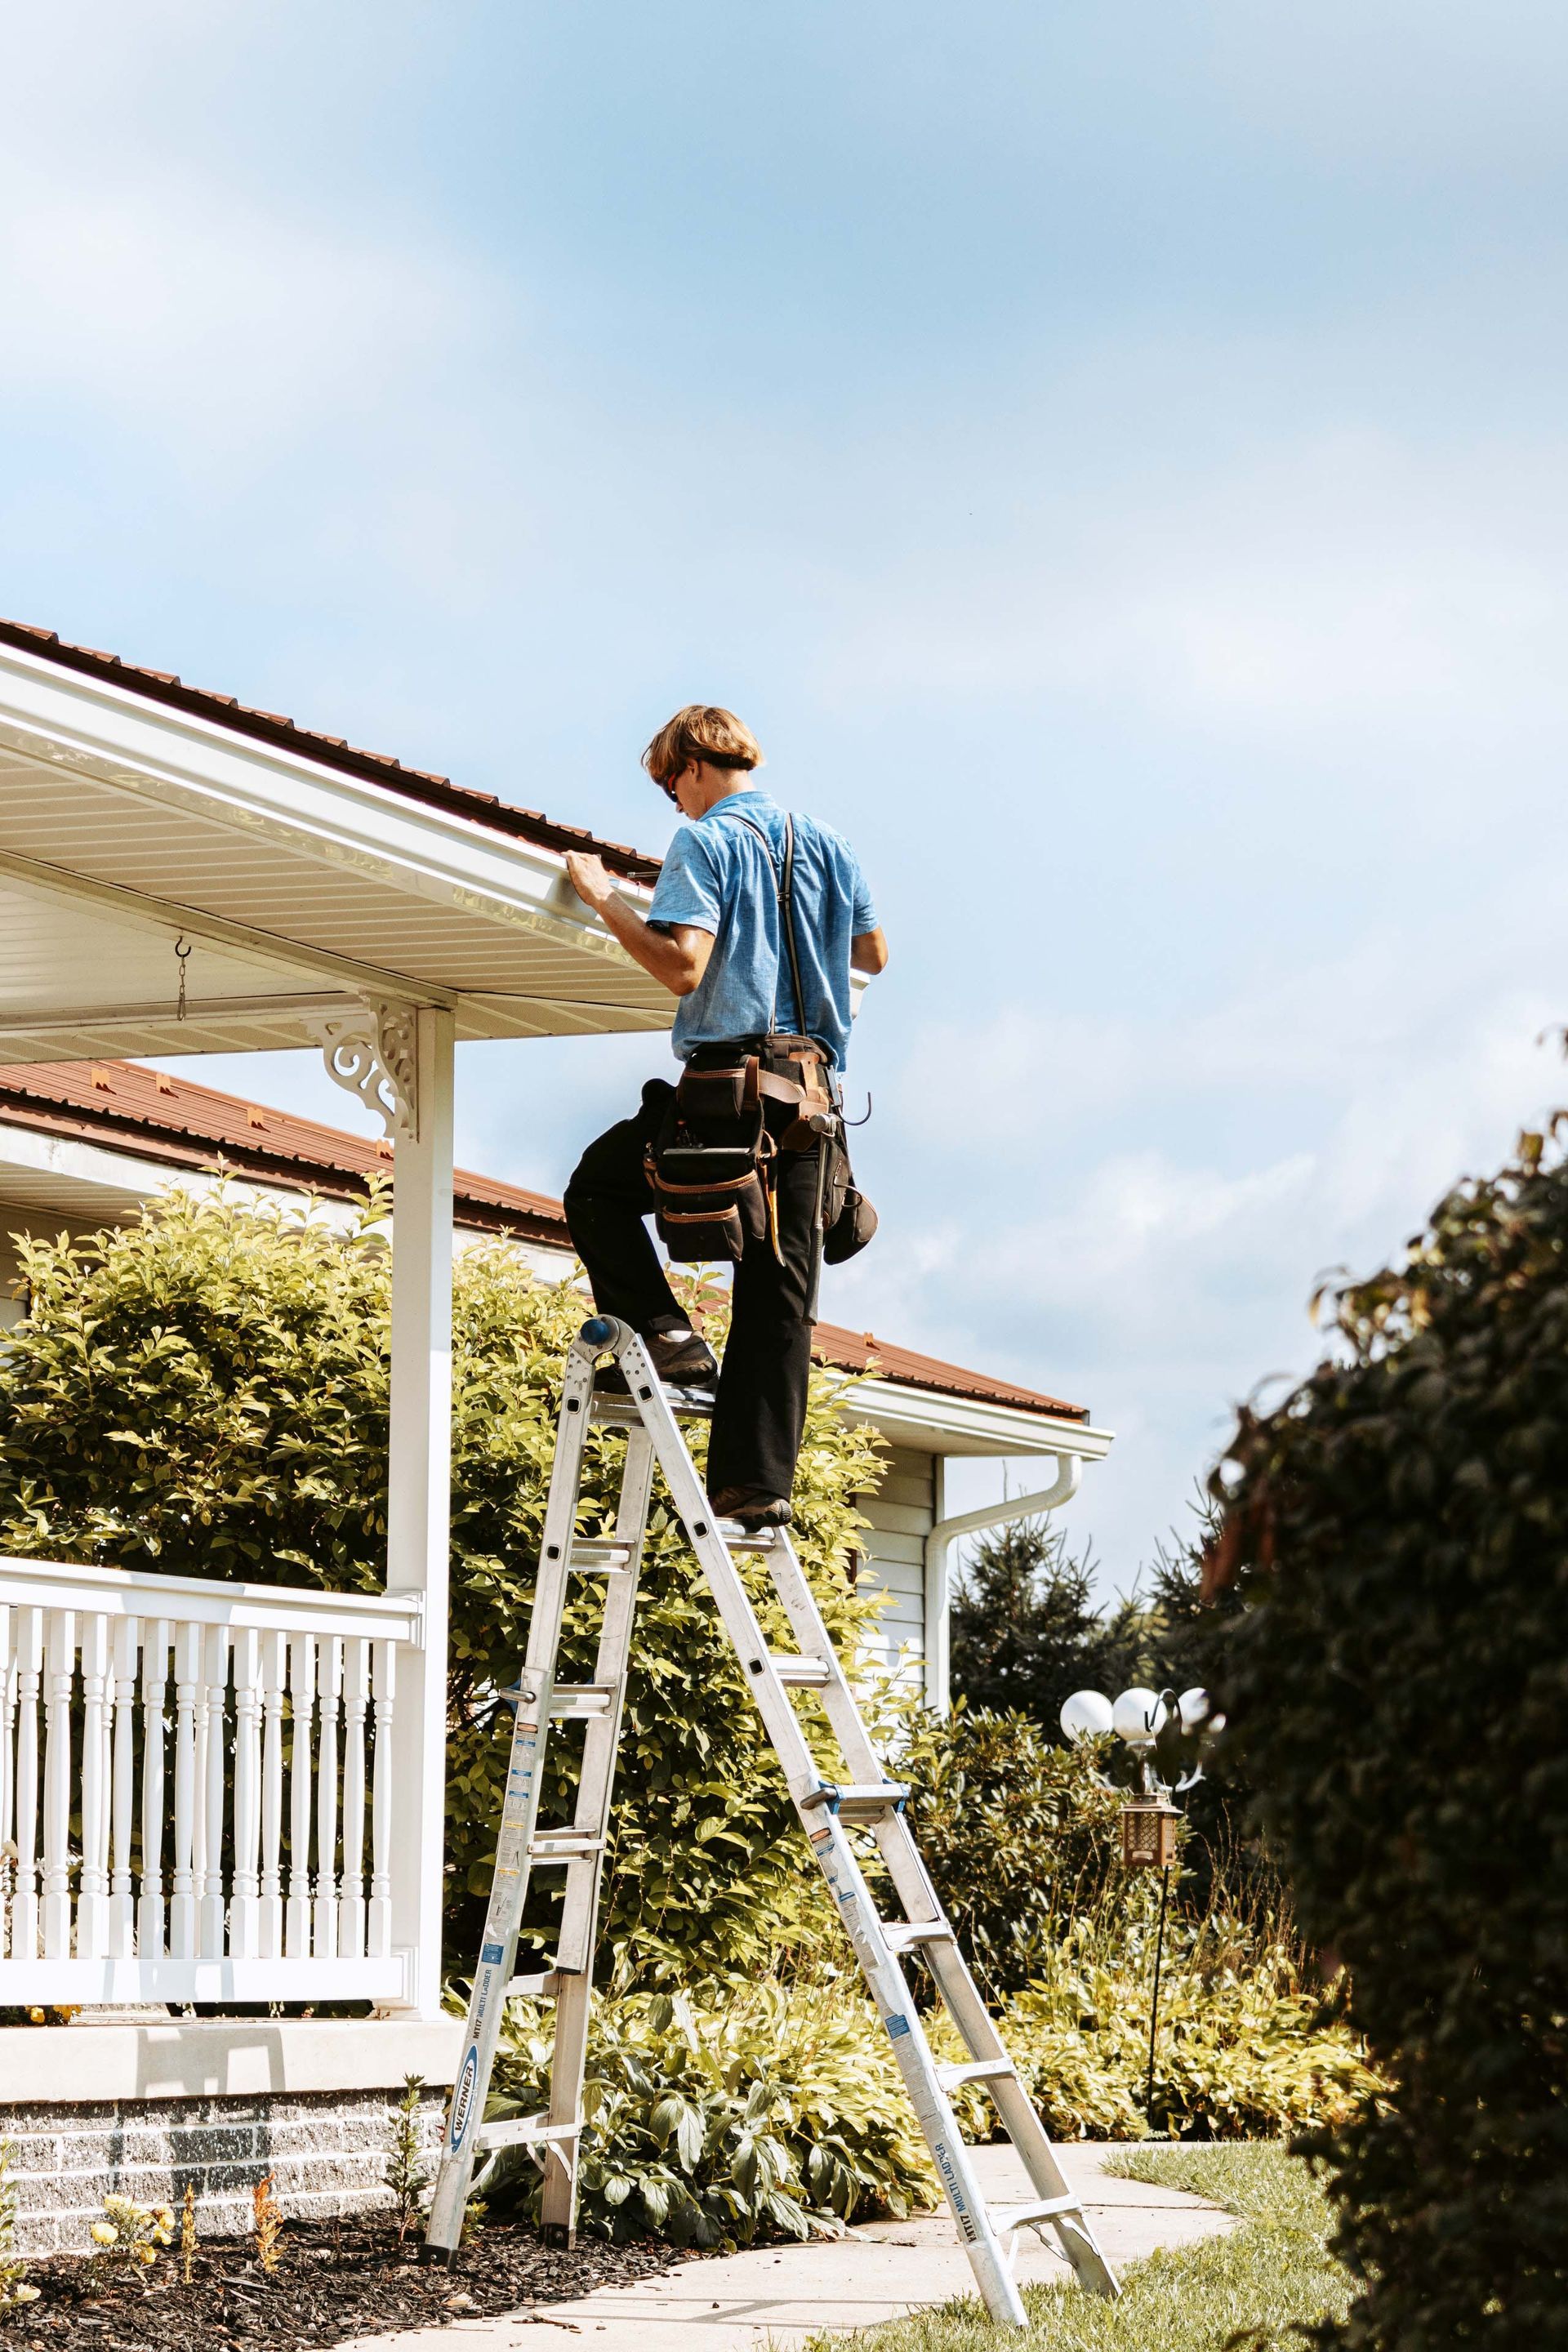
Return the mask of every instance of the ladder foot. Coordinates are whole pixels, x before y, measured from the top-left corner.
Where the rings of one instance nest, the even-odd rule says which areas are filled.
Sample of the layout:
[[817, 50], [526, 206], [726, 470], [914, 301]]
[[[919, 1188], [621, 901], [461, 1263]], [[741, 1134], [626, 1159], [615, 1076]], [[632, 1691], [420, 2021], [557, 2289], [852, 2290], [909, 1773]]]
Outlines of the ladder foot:
[[457, 2249], [433, 2244], [427, 2238], [419, 2246], [417, 2259], [419, 2265], [428, 2267], [451, 2268], [456, 2259]]

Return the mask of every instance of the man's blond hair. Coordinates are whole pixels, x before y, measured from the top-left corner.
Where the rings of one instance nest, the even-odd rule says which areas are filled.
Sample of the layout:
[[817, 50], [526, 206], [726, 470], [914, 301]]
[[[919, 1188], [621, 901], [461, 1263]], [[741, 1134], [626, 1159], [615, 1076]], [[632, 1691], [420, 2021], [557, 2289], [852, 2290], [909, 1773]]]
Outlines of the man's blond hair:
[[656, 782], [666, 785], [693, 761], [746, 772], [763, 765], [763, 753], [749, 729], [731, 711], [718, 706], [689, 705], [678, 711], [654, 737], [642, 755], [642, 764]]

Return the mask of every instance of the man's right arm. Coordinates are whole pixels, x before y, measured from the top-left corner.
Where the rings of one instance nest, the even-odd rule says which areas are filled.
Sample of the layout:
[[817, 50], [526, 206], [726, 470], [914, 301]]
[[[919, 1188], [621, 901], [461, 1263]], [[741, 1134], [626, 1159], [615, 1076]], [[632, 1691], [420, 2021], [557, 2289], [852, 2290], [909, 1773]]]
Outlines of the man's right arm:
[[879, 926], [870, 931], [856, 935], [852, 940], [850, 961], [854, 971], [871, 975], [878, 974], [885, 969], [889, 960], [889, 951], [884, 933]]
[[714, 934], [701, 927], [681, 924], [656, 928], [619, 898], [609, 875], [597, 856], [569, 852], [564, 862], [574, 888], [644, 970], [678, 998], [693, 993], [703, 979], [714, 943]]

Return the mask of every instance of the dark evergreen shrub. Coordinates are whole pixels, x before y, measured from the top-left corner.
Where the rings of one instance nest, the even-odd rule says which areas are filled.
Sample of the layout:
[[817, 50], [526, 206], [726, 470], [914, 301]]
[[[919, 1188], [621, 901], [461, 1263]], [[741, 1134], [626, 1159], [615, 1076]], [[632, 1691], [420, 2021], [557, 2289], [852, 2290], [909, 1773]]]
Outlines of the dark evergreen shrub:
[[1334, 1355], [1276, 1410], [1245, 1414], [1219, 1482], [1228, 1500], [1213, 1576], [1237, 1577], [1247, 1608], [1230, 1642], [1230, 1739], [1291, 1885], [1303, 1932], [1345, 1962], [1350, 2012], [1395, 2086], [1390, 2102], [1366, 2101], [1350, 2126], [1319, 2140], [1342, 2207], [1338, 2249], [1363, 2284], [1348, 2321], [1323, 2328], [1323, 2344], [1400, 2352], [1568, 2344], [1568, 1168], [1531, 1137], [1498, 1178], [1464, 1183], [1442, 1203], [1402, 1265], [1340, 1296]]

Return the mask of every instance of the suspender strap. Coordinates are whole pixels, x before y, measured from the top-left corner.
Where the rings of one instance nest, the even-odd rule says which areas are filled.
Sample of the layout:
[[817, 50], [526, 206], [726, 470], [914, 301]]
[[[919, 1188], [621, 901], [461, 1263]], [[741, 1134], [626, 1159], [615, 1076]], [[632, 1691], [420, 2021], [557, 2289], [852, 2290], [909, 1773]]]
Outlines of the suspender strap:
[[[797, 1022], [803, 1033], [806, 1017], [796, 939], [793, 892], [795, 849], [794, 816], [786, 814], [785, 837], [782, 869], [774, 868], [779, 909], [781, 940], [788, 957], [794, 990]], [[773, 845], [763, 827], [737, 810], [737, 818], [762, 841], [770, 866], [773, 865]], [[776, 988], [773, 1021], [775, 1033], [779, 1025]]]

